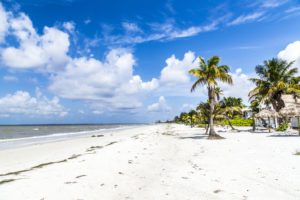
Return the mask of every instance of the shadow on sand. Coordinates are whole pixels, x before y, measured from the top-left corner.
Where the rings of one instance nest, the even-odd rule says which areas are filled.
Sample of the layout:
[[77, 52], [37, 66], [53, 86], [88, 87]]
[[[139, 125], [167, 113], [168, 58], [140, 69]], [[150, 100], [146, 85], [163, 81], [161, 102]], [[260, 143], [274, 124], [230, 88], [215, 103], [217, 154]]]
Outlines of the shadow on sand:
[[196, 134], [192, 136], [180, 137], [177, 138], [181, 139], [203, 139], [207, 138], [208, 135], [204, 135]]
[[291, 134], [281, 135], [277, 134], [279, 135], [271, 135], [267, 137], [300, 137], [299, 135]]

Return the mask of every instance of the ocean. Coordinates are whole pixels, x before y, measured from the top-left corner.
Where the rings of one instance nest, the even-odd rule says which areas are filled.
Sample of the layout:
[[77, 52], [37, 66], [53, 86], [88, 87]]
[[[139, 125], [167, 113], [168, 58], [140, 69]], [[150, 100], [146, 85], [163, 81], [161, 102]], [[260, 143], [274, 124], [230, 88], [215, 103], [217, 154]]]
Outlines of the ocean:
[[110, 130], [115, 130], [130, 128], [135, 126], [139, 126], [139, 124], [71, 124], [64, 124], [60, 125], [0, 125], [0, 149], [30, 145], [43, 143], [53, 141], [58, 141], [67, 139], [72, 138], [90, 136], [97, 133], [104, 133]]

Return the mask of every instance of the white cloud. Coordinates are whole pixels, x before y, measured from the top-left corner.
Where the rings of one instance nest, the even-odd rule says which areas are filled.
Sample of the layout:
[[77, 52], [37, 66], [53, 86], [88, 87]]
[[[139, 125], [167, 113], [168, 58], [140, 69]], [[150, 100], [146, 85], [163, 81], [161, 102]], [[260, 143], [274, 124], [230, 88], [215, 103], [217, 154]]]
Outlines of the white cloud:
[[124, 29], [128, 32], [142, 32], [142, 31], [137, 24], [134, 23], [124, 22], [123, 21], [122, 25]]
[[3, 42], [8, 29], [8, 14], [5, 10], [0, 1], [0, 45]]
[[190, 76], [188, 73], [189, 70], [196, 67], [197, 65], [197, 60], [195, 56], [195, 53], [188, 51], [190, 52], [188, 52], [184, 54], [184, 58], [181, 60], [177, 59], [174, 54], [166, 60], [166, 66], [161, 70], [160, 81], [163, 83], [170, 85], [185, 83], [191, 82], [190, 81]]
[[85, 21], [84, 19], [84, 24], [86, 24], [86, 25], [91, 23], [91, 20], [90, 19], [86, 19]]
[[150, 105], [147, 107], [148, 111], [153, 112], [169, 112], [171, 109], [171, 107], [167, 105], [166, 101], [164, 97], [165, 96], [160, 96], [158, 102], [156, 103], [154, 103]]
[[229, 23], [228, 24], [229, 26], [242, 24], [244, 23], [251, 22], [257, 20], [262, 17], [264, 13], [262, 12], [255, 12], [250, 14], [244, 15], [242, 15], [238, 17]]
[[286, 60], [290, 62], [295, 61], [294, 66], [295, 67], [297, 67], [299, 72], [300, 72], [300, 41], [296, 41], [287, 45], [287, 47], [283, 50], [278, 53], [278, 58]]
[[4, 82], [5, 81], [15, 82], [18, 81], [18, 78], [14, 76], [10, 75], [5, 75], [3, 78]]
[[142, 94], [143, 92], [150, 91], [158, 87], [158, 80], [154, 79], [148, 82], [142, 81], [141, 77], [133, 74], [133, 68], [135, 64], [134, 55], [125, 49], [112, 49], [106, 56], [105, 60], [101, 61], [93, 58], [85, 58], [87, 57], [76, 58], [69, 62], [65, 70], [51, 77], [52, 82], [49, 89], [60, 97], [71, 99], [92, 100], [97, 101], [97, 104], [108, 105], [118, 108], [130, 108], [140, 104], [136, 102], [137, 94]]
[[15, 115], [38, 116], [59, 116], [64, 117], [67, 113], [67, 112], [59, 102], [59, 98], [55, 97], [53, 99], [49, 99], [41, 94], [39, 90], [37, 90], [36, 95], [37, 96], [31, 96], [28, 92], [24, 91], [18, 91], [13, 94], [8, 94], [4, 97], [0, 97], [0, 115], [7, 116]]
[[261, 6], [261, 7], [266, 8], [275, 8], [280, 6], [288, 2], [290, 0], [263, 0]]
[[185, 28], [180, 28], [176, 27], [176, 26], [172, 20], [165, 23], [154, 23], [150, 24], [148, 33], [140, 29], [137, 25], [133, 23], [129, 23], [123, 24], [123, 26], [127, 32], [131, 30], [131, 34], [119, 35], [114, 35], [110, 32], [105, 31], [104, 35], [104, 39], [106, 43], [110, 45], [129, 44], [135, 44], [147, 42], [152, 41], [157, 41], [172, 40], [178, 38], [182, 38], [194, 36], [202, 32], [206, 32], [215, 30], [220, 22], [223, 18], [214, 21], [209, 24], [201, 26], [192, 26]]
[[60, 66], [65, 63], [68, 59], [67, 53], [70, 45], [69, 40], [68, 34], [55, 28], [51, 27], [45, 27], [42, 35], [39, 35], [35, 30], [31, 21], [28, 16], [22, 13], [16, 17], [12, 16], [9, 18], [10, 34], [15, 37], [18, 43], [17, 47], [12, 47], [3, 48], [1, 52], [1, 60], [5, 66], [16, 68], [24, 68], [22, 69], [31, 68], [46, 67], [50, 69], [54, 67]]
[[230, 85], [220, 82], [220, 86], [223, 91], [225, 97], [231, 96], [241, 98], [243, 99], [244, 103], [248, 102], [248, 94], [250, 90], [254, 88], [255, 85], [249, 80], [249, 78], [253, 77], [248, 75], [244, 73], [243, 73], [241, 68], [238, 68], [234, 73], [230, 73], [230, 74], [232, 77], [233, 81], [233, 85]]
[[103, 114], [103, 111], [102, 111], [95, 110], [91, 112], [96, 115], [100, 115]]
[[295, 6], [297, 7], [294, 6], [290, 8], [285, 11], [287, 13], [293, 13], [299, 11], [300, 11], [300, 6]]
[[74, 33], [75, 27], [75, 23], [71, 21], [67, 22], [65, 22], [63, 23], [63, 27], [68, 31], [72, 33], [73, 31]]

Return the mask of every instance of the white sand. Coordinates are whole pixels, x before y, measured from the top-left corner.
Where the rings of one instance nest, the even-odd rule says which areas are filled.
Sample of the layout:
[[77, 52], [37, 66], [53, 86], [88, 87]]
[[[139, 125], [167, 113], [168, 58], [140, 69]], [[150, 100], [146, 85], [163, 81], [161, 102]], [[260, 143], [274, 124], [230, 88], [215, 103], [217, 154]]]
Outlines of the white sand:
[[[97, 138], [90, 137], [50, 143], [0, 151], [0, 174], [28, 169], [43, 163], [61, 161], [75, 154], [82, 156], [67, 161], [48, 165], [15, 175], [0, 176], [0, 182], [4, 180], [15, 179], [14, 181], [0, 184], [0, 200], [29, 199], [77, 200], [82, 199], [112, 200], [127, 199], [146, 200], [175, 199], [182, 200], [193, 199], [197, 200], [201, 199], [250, 199], [259, 200], [278, 199], [283, 200], [300, 199], [300, 157], [293, 154], [300, 149], [300, 137], [270, 137], [270, 134], [232, 133], [221, 133], [228, 139], [215, 141], [205, 139], [203, 129], [191, 128], [180, 125], [153, 125], [119, 131]], [[85, 151], [92, 146], [102, 146], [104, 147], [87, 152]], [[110, 142], [118, 142], [109, 146]]]

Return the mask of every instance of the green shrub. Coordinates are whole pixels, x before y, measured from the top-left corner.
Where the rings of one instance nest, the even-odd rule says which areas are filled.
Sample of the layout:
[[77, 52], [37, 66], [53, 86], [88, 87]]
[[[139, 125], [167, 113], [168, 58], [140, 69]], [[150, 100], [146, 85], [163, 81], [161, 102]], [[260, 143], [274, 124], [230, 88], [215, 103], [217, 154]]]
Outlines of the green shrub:
[[[253, 119], [247, 119], [239, 118], [235, 118], [231, 120], [230, 121], [233, 126], [252, 126], [253, 124]], [[225, 125], [229, 125], [229, 124], [228, 120], [225, 120], [224, 123]]]
[[279, 132], [286, 131], [288, 128], [288, 123], [281, 123], [277, 129], [275, 130], [277, 131], [281, 131]]
[[196, 126], [199, 128], [206, 128], [207, 124], [197, 124]]

